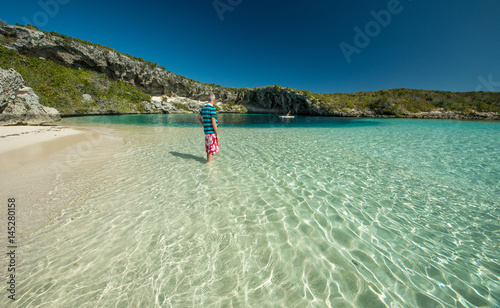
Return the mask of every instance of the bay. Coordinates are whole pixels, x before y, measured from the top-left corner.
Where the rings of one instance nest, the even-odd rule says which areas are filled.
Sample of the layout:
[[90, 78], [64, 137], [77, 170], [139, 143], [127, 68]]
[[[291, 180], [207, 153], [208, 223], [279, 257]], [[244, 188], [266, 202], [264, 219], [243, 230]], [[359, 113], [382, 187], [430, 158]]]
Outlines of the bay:
[[104, 128], [112, 131], [112, 138], [124, 139], [123, 146], [104, 162], [61, 178], [54, 183], [53, 193], [47, 194], [36, 206], [63, 204], [64, 208], [51, 223], [23, 238], [24, 250], [22, 261], [23, 280], [16, 303], [20, 307], [385, 307], [493, 307], [500, 302], [499, 219], [500, 171], [500, 122], [488, 122], [399, 119], [366, 119], [299, 117], [285, 120], [273, 115], [242, 115], [220, 114], [219, 118], [221, 139], [220, 152], [211, 164], [205, 164], [203, 133], [194, 115], [142, 115], [65, 118], [62, 125]]

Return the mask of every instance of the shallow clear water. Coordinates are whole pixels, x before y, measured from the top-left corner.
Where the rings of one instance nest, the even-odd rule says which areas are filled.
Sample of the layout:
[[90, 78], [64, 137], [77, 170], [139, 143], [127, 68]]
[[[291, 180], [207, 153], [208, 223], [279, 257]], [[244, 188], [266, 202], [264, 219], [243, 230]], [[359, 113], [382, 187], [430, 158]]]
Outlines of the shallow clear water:
[[500, 123], [390, 119], [344, 119], [301, 117], [287, 121], [270, 116], [220, 115], [221, 147], [212, 164], [205, 165], [202, 129], [195, 122], [193, 115], [138, 116], [67, 118], [62, 124], [113, 128], [113, 137], [122, 138], [127, 142], [115, 156], [75, 175], [62, 177], [40, 202], [46, 204], [65, 204], [65, 209], [52, 223], [22, 239], [22, 283], [18, 287], [19, 298], [15, 304], [21, 307], [494, 307], [500, 303]]

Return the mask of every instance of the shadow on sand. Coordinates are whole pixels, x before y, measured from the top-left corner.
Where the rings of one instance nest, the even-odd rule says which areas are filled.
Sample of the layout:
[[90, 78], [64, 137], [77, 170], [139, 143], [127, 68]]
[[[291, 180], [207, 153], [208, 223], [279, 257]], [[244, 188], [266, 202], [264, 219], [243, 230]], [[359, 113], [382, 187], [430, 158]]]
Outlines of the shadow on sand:
[[172, 152], [171, 150], [170, 154], [171, 154], [174, 156], [179, 157], [185, 159], [189, 159], [197, 161], [201, 163], [206, 163], [206, 158], [201, 157], [190, 154], [181, 153], [177, 152]]

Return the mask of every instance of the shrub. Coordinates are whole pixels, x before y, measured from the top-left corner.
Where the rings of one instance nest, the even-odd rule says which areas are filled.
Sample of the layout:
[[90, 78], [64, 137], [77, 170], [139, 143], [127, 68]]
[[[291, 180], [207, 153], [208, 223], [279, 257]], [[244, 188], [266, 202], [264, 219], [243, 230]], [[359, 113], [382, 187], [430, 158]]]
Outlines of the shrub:
[[[105, 75], [90, 71], [78, 70], [61, 66], [50, 60], [42, 60], [32, 57], [21, 55], [16, 51], [0, 46], [0, 67], [4, 69], [12, 68], [22, 75], [26, 85], [33, 88], [42, 105], [56, 108], [63, 114], [76, 114], [111, 112], [134, 113], [144, 109], [143, 101], [150, 101], [151, 96], [142, 92], [132, 85], [121, 82], [110, 81]], [[90, 94], [95, 99], [90, 101], [83, 101], [82, 94]]]
[[192, 112], [191, 111], [191, 109], [190, 109], [184, 104], [177, 102], [173, 103], [173, 105], [177, 108], [183, 110]]

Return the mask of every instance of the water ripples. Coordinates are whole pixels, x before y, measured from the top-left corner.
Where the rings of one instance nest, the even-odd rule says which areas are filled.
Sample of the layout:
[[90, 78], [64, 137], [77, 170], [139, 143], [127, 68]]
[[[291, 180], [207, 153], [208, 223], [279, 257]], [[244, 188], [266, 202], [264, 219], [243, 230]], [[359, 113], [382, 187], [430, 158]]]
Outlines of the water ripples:
[[[18, 291], [21, 295], [18, 303], [25, 307], [132, 307], [219, 307], [224, 306], [271, 307], [490, 307], [498, 304], [500, 265], [499, 259], [498, 194], [499, 154], [499, 148], [487, 144], [448, 132], [444, 123], [439, 133], [440, 141], [429, 141], [433, 129], [422, 127], [366, 127], [341, 129], [228, 128], [224, 129], [221, 151], [212, 164], [203, 165], [203, 145], [199, 130], [189, 127], [179, 128], [145, 127], [119, 130], [119, 135], [127, 140], [127, 148], [108, 161], [106, 167], [89, 171], [87, 178], [61, 185], [58, 190], [71, 204], [53, 224], [26, 238], [26, 258], [22, 265], [26, 278]], [[459, 158], [456, 145], [471, 142], [468, 152]], [[488, 137], [499, 140], [498, 129]], [[443, 139], [449, 144], [441, 148]], [[466, 172], [467, 177], [455, 177]]]

